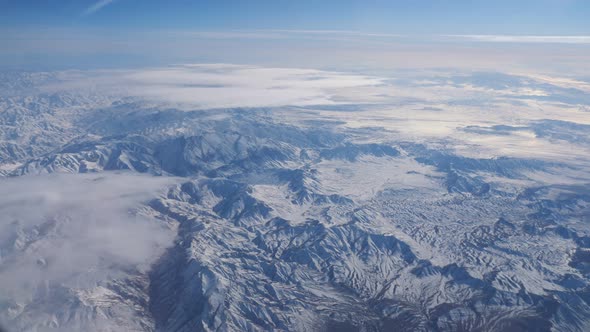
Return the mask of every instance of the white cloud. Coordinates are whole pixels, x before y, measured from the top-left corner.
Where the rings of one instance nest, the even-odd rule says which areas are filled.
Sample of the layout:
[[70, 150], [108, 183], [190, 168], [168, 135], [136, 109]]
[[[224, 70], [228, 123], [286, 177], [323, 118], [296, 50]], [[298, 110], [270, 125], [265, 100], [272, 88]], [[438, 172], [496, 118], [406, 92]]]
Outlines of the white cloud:
[[68, 175], [32, 176], [1, 180], [0, 188], [0, 278], [2, 286], [0, 293], [0, 302], [10, 305], [27, 303], [34, 294], [45, 285], [61, 285], [76, 289], [92, 288], [98, 283], [119, 277], [126, 271], [135, 269], [144, 270], [163, 252], [164, 248], [171, 245], [175, 234], [166, 224], [132, 211], [143, 202], [150, 199], [175, 180], [171, 178], [108, 173], [97, 175]]
[[0, 33], [3, 37], [3, 46], [0, 50], [3, 66], [21, 66], [43, 55], [43, 67], [54, 65], [64, 68], [97, 68], [102, 66], [123, 68], [133, 66], [210, 61], [282, 67], [298, 67], [346, 70], [361, 70], [370, 69], [380, 73], [391, 69], [414, 70], [440, 68], [456, 68], [472, 70], [490, 70], [521, 71], [554, 74], [566, 72], [580, 76], [590, 76], [588, 46], [588, 36], [487, 36], [476, 35], [456, 36], [400, 35], [376, 34], [350, 31], [260, 30], [201, 31], [196, 30], [130, 29], [125, 30], [88, 28], [53, 28], [49, 29], [27, 28], [19, 29], [1, 28]]
[[86, 9], [83, 14], [84, 15], [90, 15], [95, 13], [103, 8], [108, 5], [114, 2], [116, 0], [99, 0], [91, 6]]
[[336, 104], [347, 90], [382, 85], [384, 80], [375, 77], [308, 69], [282, 68], [270, 68], [217, 64], [207, 65], [186, 65], [130, 71], [77, 72], [66, 74], [61, 84], [49, 86], [45, 89], [70, 91], [82, 88], [102, 91], [107, 93], [138, 97], [149, 101], [203, 109], [234, 107], [249, 107], [296, 106], [326, 104]]
[[590, 36], [542, 36], [520, 35], [446, 35], [445, 37], [461, 40], [484, 42], [516, 43], [555, 43], [578, 44], [590, 44]]

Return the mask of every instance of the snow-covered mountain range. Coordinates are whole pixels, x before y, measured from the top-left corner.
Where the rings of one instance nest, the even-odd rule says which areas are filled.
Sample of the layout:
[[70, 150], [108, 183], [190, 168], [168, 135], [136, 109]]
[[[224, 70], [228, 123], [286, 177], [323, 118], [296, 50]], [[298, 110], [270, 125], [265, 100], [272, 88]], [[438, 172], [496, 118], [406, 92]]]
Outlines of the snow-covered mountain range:
[[0, 266], [0, 323], [9, 331], [487, 331], [590, 331], [590, 83], [574, 79], [490, 73], [429, 72], [380, 77], [309, 70], [216, 65], [194, 65], [145, 70], [34, 73], [12, 72], [2, 74], [0, 101]]

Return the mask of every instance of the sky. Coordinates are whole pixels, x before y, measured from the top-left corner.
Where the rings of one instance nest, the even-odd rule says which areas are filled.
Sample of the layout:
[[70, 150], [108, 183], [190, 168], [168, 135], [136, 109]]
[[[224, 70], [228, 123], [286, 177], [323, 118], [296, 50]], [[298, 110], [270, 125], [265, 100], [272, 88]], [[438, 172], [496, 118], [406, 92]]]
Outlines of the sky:
[[[0, 68], [54, 68], [126, 67], [173, 63], [214, 63], [218, 62], [306, 67], [326, 69], [349, 67], [353, 64], [358, 67], [424, 66], [424, 61], [431, 61], [432, 54], [440, 54], [440, 60], [430, 66], [453, 66], [452, 59], [467, 57], [463, 62], [472, 63], [475, 58], [485, 56], [474, 65], [481, 66], [490, 63], [519, 61], [528, 66], [530, 56], [558, 57], [565, 67], [588, 50], [590, 43], [590, 1], [578, 0], [463, 1], [421, 0], [410, 1], [362, 0], [178, 0], [165, 1], [142, 0], [0, 0]], [[517, 59], [505, 59], [505, 53], [515, 54]], [[537, 44], [551, 45], [543, 48]]]
[[514, 1], [500, 0], [488, 1], [476, 0], [466, 1], [418, 0], [414, 1], [376, 0], [189, 0], [158, 1], [152, 0], [1, 0], [0, 5], [0, 25], [7, 27], [37, 26], [60, 27], [115, 27], [120, 29], [139, 28], [168, 28], [225, 30], [230, 29], [273, 29], [350, 30], [378, 33], [431, 34], [504, 34], [583, 35], [590, 34], [590, 24], [587, 19], [590, 12], [590, 2], [582, 0], [524, 0]]

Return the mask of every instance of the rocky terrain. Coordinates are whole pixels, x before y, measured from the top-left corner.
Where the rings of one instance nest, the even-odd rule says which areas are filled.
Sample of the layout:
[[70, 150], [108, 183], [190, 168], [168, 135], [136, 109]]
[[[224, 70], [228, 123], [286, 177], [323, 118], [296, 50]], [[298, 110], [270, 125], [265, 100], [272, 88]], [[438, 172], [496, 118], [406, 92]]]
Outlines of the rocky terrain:
[[[60, 74], [5, 73], [4, 93], [0, 98], [0, 275], [0, 321], [8, 331], [399, 331], [588, 331], [590, 327], [590, 117], [586, 90], [561, 87], [528, 79], [505, 80], [505, 85], [488, 87], [488, 76], [477, 74], [425, 83], [423, 77], [416, 78], [415, 88], [425, 92], [435, 83], [454, 91], [470, 86], [474, 95], [445, 95], [444, 100], [421, 98], [343, 101], [336, 103], [269, 105], [241, 107], [179, 107], [137, 95], [123, 96], [110, 92], [44, 90], [46, 82], [60, 81]], [[544, 90], [549, 97], [517, 94], [522, 85]], [[369, 83], [372, 97], [390, 88], [379, 81]]]

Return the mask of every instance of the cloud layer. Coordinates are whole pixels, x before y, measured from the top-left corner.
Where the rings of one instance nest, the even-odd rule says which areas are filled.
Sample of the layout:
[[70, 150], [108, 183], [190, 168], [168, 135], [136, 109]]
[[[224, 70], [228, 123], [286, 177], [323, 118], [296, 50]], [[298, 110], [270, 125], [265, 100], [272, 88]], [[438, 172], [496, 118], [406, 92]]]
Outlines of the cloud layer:
[[150, 101], [205, 109], [235, 107], [267, 107], [288, 105], [295, 106], [326, 104], [337, 104], [346, 90], [382, 85], [384, 80], [374, 77], [307, 69], [281, 68], [271, 68], [218, 64], [188, 65], [128, 71], [110, 71], [65, 73], [60, 84], [53, 84], [45, 88], [49, 91], [74, 91], [82, 89], [97, 90], [110, 94], [137, 97]]
[[93, 287], [97, 283], [120, 277], [123, 272], [136, 269], [143, 270], [160, 255], [163, 249], [172, 243], [174, 232], [161, 222], [134, 212], [138, 204], [155, 196], [157, 192], [172, 182], [171, 178], [104, 173], [100, 175], [59, 175], [22, 177], [2, 180], [0, 187], [0, 245], [1, 261], [0, 278], [2, 286], [0, 293], [0, 302], [9, 307], [26, 303], [43, 287], [61, 285], [73, 288]]
[[362, 70], [367, 68], [381, 71], [393, 69], [455, 68], [484, 70], [526, 70], [530, 72], [559, 73], [568, 72], [573, 74], [590, 75], [588, 67], [590, 40], [588, 36], [456, 35], [410, 35], [376, 34], [350, 31], [278, 30], [228, 30], [224, 31], [176, 30], [128, 30], [85, 28], [52, 28], [48, 29], [24, 28], [2, 28], [3, 46], [0, 50], [0, 67], [17, 68], [33, 66], [52, 69], [59, 68], [127, 68], [135, 66], [159, 66], [175, 63], [200, 63], [215, 62], [284, 67], [314, 68], [344, 70]]

